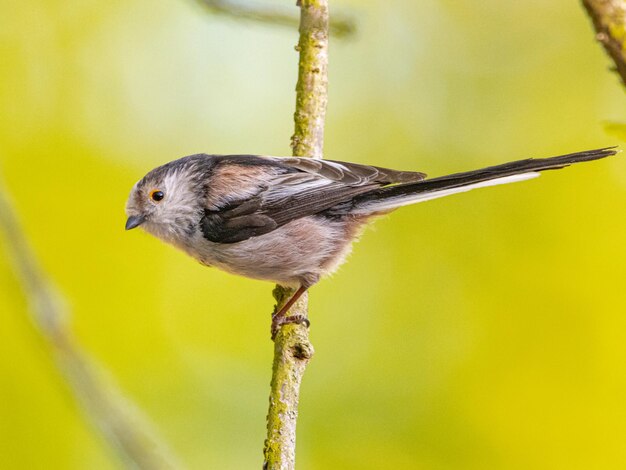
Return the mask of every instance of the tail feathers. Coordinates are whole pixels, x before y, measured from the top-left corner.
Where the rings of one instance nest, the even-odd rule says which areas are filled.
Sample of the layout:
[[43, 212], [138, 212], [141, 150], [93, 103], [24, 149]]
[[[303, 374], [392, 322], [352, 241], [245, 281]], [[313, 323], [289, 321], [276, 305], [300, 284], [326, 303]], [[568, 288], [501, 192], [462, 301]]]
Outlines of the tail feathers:
[[364, 194], [353, 199], [352, 213], [369, 213], [394, 209], [399, 207], [442, 197], [479, 188], [527, 180], [539, 176], [539, 172], [549, 170], [560, 169], [575, 163], [597, 160], [614, 155], [618, 152], [614, 147], [579, 152], [550, 158], [520, 160], [486, 168], [429, 179], [418, 182], [385, 187]]

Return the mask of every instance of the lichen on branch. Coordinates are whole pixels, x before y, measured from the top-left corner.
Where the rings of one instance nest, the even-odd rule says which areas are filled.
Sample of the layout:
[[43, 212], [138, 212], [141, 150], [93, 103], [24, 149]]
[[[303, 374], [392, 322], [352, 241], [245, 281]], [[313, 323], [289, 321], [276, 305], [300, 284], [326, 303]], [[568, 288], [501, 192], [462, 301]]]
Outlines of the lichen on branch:
[[[275, 340], [269, 411], [267, 418], [267, 436], [264, 447], [264, 469], [293, 469], [295, 464], [296, 430], [298, 411], [300, 385], [307, 365], [314, 352], [313, 347], [309, 341], [307, 328], [300, 325], [288, 324], [282, 327]], [[277, 298], [282, 298], [278, 305], [287, 300], [292, 292], [288, 289], [284, 289], [277, 286], [274, 293]], [[298, 312], [307, 312], [307, 301], [306, 294], [294, 304], [294, 309]]]
[[293, 156], [304, 156], [318, 158], [323, 158], [324, 128], [327, 103], [328, 73], [328, 27], [329, 23], [328, 6], [327, 1], [309, 1], [303, 0], [301, 4], [302, 18], [300, 26], [300, 38], [296, 48], [299, 52], [299, 66], [298, 81], [296, 87], [296, 110], [294, 114], [295, 130], [292, 139]]

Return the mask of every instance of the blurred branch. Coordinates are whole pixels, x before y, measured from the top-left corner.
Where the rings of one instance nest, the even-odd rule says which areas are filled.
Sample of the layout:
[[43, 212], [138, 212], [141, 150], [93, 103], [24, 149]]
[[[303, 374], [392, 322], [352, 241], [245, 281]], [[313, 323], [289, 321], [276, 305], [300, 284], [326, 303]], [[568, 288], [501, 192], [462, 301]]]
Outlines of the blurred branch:
[[[294, 27], [298, 26], [299, 22], [297, 15], [292, 14], [290, 10], [273, 6], [257, 4], [247, 1], [241, 0], [237, 1], [229, 0], [196, 0], [202, 5], [212, 12], [218, 14], [223, 14], [243, 19], [279, 25]], [[330, 33], [338, 37], [348, 37], [356, 32], [356, 24], [352, 18], [345, 16], [336, 16], [330, 23]]]
[[[293, 156], [323, 158], [324, 127], [327, 103], [327, 84], [329, 23], [328, 0], [300, 0], [300, 36], [297, 48], [299, 52], [299, 70], [296, 91], [295, 131], [292, 140]], [[295, 466], [296, 431], [300, 384], [307, 365], [315, 351], [308, 337], [308, 328], [302, 324], [286, 324], [281, 327], [275, 339], [273, 370], [271, 385], [270, 403], [267, 420], [267, 437], [264, 448], [264, 469], [275, 470], [292, 470]], [[277, 286], [274, 292], [278, 309], [293, 294], [292, 290]], [[290, 309], [290, 315], [301, 315], [308, 318], [307, 298], [303, 297]]]
[[604, 47], [606, 51], [615, 64], [615, 69], [620, 76], [623, 84], [626, 86], [626, 3], [622, 0], [581, 0], [584, 6], [593, 23], [596, 33], [596, 38]]
[[30, 317], [35, 328], [51, 351], [54, 360], [73, 395], [93, 424], [99, 429], [107, 443], [115, 449], [128, 468], [153, 469], [179, 468], [165, 444], [158, 439], [138, 409], [114, 387], [113, 382], [101, 368], [97, 367], [77, 343], [68, 324], [69, 315], [58, 292], [46, 277], [27, 243], [14, 210], [6, 195], [7, 191], [0, 180], [0, 231], [4, 232], [8, 254], [29, 303]]

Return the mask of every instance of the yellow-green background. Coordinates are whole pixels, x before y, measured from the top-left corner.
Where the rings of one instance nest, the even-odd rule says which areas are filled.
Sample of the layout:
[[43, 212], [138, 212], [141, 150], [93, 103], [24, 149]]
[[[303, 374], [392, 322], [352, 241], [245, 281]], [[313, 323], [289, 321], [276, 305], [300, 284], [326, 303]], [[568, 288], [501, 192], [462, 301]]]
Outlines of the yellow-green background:
[[[268, 335], [272, 286], [207, 269], [142, 232], [123, 232], [125, 199], [133, 183], [154, 166], [193, 152], [289, 154], [296, 73], [295, 31], [210, 16], [190, 0], [3, 0], [0, 6], [0, 166], [29, 238], [45, 269], [66, 296], [78, 341], [115, 379], [122, 390], [139, 405], [188, 468], [254, 469], [261, 465], [272, 348]], [[534, 181], [479, 191], [400, 210], [366, 233], [346, 266], [311, 291], [312, 340], [317, 351], [303, 382], [298, 430], [299, 469], [614, 469], [626, 467], [626, 167], [621, 157], [546, 174]], [[562, 0], [412, 1], [336, 0], [331, 6], [355, 13], [360, 31], [352, 40], [332, 40], [326, 154], [330, 158], [443, 174], [530, 156], [545, 156], [620, 143], [604, 130], [607, 122], [626, 121], [626, 98], [578, 2]], [[26, 303], [0, 242], [0, 467], [9, 469], [118, 469], [116, 458], [86, 423], [26, 317]]]

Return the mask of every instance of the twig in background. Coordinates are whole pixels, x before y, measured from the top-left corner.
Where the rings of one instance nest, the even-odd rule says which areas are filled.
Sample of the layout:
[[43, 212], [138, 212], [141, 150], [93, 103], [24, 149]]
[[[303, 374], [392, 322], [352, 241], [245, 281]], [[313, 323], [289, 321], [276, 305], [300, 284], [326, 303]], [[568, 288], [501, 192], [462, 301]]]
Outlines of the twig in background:
[[[216, 0], [196, 0], [213, 13], [229, 15], [238, 18], [272, 24], [296, 27], [299, 25], [299, 19], [297, 15], [292, 14], [290, 9], [280, 8], [276, 6], [256, 4], [250, 1]], [[335, 16], [330, 22], [329, 29], [331, 34], [337, 37], [348, 37], [356, 32], [356, 26], [355, 21], [351, 18], [343, 16]]]
[[136, 406], [115, 387], [113, 381], [103, 369], [95, 364], [76, 342], [69, 325], [69, 314], [57, 290], [46, 277], [27, 243], [12, 205], [7, 198], [7, 188], [0, 182], [0, 231], [4, 233], [6, 250], [29, 303], [30, 318], [36, 330], [49, 348], [53, 358], [69, 389], [89, 420], [98, 428], [106, 442], [112, 446], [128, 468], [159, 469], [180, 468], [166, 445], [158, 438]]

